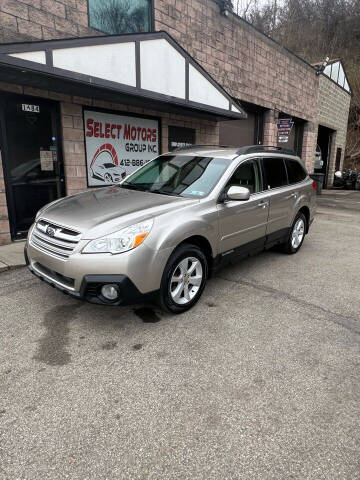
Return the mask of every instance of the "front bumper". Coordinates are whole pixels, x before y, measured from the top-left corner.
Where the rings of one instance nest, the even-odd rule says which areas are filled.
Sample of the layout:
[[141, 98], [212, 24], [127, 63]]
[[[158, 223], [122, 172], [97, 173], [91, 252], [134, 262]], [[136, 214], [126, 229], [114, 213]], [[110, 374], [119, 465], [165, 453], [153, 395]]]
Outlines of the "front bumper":
[[[24, 252], [26, 263], [31, 273], [54, 288], [58, 289], [63, 293], [78, 299], [87, 301], [91, 303], [116, 306], [121, 305], [128, 305], [141, 302], [151, 302], [156, 300], [158, 294], [158, 290], [145, 293], [141, 293], [131, 280], [125, 275], [110, 274], [106, 275], [90, 274], [83, 277], [79, 291], [74, 289], [71, 278], [62, 275], [36, 262], [30, 262], [27, 252], [27, 248], [25, 245]], [[104, 298], [101, 294], [101, 287], [105, 284], [117, 284], [120, 295], [116, 301], [110, 301]]]

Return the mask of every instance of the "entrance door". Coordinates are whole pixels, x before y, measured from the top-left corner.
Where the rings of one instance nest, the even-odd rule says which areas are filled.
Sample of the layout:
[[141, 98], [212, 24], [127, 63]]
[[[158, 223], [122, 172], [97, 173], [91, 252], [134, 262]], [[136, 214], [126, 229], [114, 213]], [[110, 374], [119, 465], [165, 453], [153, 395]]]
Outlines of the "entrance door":
[[35, 217], [38, 210], [46, 204], [64, 195], [64, 179], [61, 152], [59, 148], [59, 116], [57, 103], [31, 97], [4, 95], [1, 99], [1, 124], [3, 161], [8, 203], [11, 232], [13, 240], [24, 238]]
[[321, 152], [321, 160], [324, 162], [320, 168], [315, 168], [314, 171], [316, 173], [320, 173], [324, 174], [323, 188], [327, 188], [328, 180], [329, 166], [331, 155], [332, 136], [334, 131], [326, 127], [319, 125], [318, 132], [317, 144], [318, 148]]

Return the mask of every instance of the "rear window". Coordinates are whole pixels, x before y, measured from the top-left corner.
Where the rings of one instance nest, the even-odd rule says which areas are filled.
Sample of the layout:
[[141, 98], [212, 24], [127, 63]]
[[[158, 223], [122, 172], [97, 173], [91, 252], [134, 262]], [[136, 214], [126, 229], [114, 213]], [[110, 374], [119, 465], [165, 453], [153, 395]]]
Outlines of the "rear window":
[[302, 166], [298, 161], [287, 159], [285, 159], [286, 166], [288, 174], [289, 182], [291, 184], [300, 182], [305, 179], [307, 174]]
[[288, 184], [287, 175], [283, 158], [263, 158], [262, 162], [263, 166], [264, 178], [264, 183], [265, 187], [271, 188], [275, 188], [287, 185]]

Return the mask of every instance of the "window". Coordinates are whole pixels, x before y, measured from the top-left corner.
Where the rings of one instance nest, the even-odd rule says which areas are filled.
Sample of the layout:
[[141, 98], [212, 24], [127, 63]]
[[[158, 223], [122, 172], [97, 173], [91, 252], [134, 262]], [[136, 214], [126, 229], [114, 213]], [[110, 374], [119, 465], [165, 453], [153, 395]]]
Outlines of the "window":
[[263, 166], [263, 170], [265, 179], [265, 184], [270, 188], [275, 188], [287, 185], [288, 184], [287, 175], [283, 158], [263, 158], [262, 162]]
[[306, 178], [306, 173], [304, 169], [301, 164], [297, 161], [295, 160], [285, 159], [286, 166], [289, 180], [289, 183], [292, 184], [300, 182]]
[[90, 27], [94, 28], [108, 34], [118, 34], [142, 32], [147, 32], [151, 30], [151, 0], [88, 0], [89, 8], [89, 19]]
[[218, 158], [193, 156], [189, 155], [166, 155], [158, 158], [150, 162], [135, 172], [121, 184], [122, 187], [132, 189], [164, 194], [198, 198], [207, 196], [215, 186], [225, 171], [229, 164], [229, 160]]
[[240, 165], [227, 183], [226, 190], [231, 186], [240, 186], [248, 188], [250, 191], [250, 193], [255, 193], [261, 190], [260, 183], [261, 185], [260, 178], [259, 168], [257, 162], [252, 161], [250, 162], [246, 162]]

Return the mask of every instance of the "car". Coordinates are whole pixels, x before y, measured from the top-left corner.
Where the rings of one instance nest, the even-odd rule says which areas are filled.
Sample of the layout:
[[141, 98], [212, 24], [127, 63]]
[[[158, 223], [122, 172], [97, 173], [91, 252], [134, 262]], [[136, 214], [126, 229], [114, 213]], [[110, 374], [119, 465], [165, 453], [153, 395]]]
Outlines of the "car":
[[299, 251], [313, 221], [316, 208], [316, 184], [309, 176], [301, 160], [290, 150], [277, 147], [254, 146], [235, 148], [203, 146], [192, 146], [161, 155], [137, 170], [119, 184], [88, 191], [55, 201], [39, 211], [35, 222], [29, 232], [25, 250], [26, 261], [31, 272], [51, 285], [74, 297], [103, 305], [124, 305], [141, 302], [158, 302], [162, 308], [174, 313], [181, 313], [193, 307], [199, 299], [211, 274], [219, 268], [251, 254], [277, 245], [289, 255]]
[[95, 163], [91, 168], [93, 178], [98, 178], [102, 180], [107, 183], [117, 183], [126, 177], [126, 170], [120, 166], [113, 163], [107, 163], [99, 164]]

